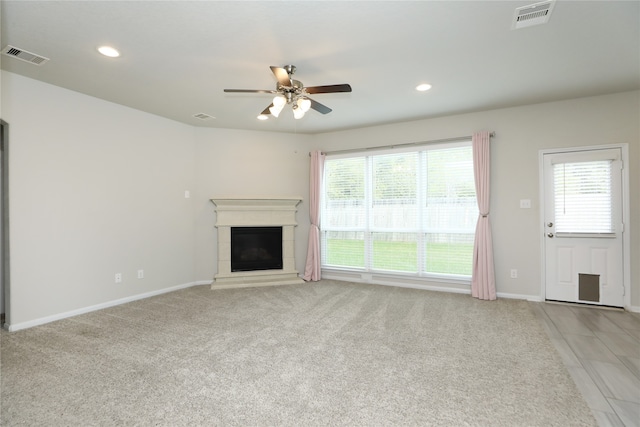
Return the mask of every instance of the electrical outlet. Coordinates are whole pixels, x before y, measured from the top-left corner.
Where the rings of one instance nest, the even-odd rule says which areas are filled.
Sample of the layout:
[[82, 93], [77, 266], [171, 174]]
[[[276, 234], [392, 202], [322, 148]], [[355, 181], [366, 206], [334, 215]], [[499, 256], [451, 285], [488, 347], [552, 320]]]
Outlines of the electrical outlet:
[[143, 279], [144, 277], [144, 270], [141, 269], [137, 271], [137, 278], [139, 279]]
[[116, 273], [115, 276], [115, 283], [122, 283], [122, 274], [120, 273]]
[[519, 278], [518, 277], [518, 270], [516, 269], [511, 269], [510, 273], [510, 277], [513, 279]]

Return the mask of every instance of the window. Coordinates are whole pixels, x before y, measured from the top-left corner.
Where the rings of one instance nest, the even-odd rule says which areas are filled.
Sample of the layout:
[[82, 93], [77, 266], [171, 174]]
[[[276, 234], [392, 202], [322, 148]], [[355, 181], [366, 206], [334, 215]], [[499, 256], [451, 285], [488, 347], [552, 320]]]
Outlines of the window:
[[607, 160], [569, 163], [558, 163], [553, 165], [555, 217], [555, 229], [557, 233], [586, 233], [609, 234], [615, 232], [612, 219], [612, 160]]
[[475, 190], [471, 141], [462, 143], [432, 145], [413, 150], [330, 156], [325, 160], [324, 183], [321, 218], [322, 267], [365, 271], [421, 275], [471, 276], [474, 236], [478, 213]]

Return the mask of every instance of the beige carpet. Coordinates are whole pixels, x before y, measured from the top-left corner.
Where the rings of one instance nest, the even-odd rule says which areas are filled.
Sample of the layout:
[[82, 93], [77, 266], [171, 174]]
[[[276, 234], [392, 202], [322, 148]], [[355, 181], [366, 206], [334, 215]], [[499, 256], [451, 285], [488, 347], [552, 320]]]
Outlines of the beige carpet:
[[597, 425], [547, 336], [526, 302], [513, 300], [482, 302], [465, 295], [329, 281], [278, 287], [212, 291], [204, 285], [13, 333], [1, 332], [1, 425], [6, 426], [234, 426], [349, 426], [438, 425], [451, 426], [564, 426]]

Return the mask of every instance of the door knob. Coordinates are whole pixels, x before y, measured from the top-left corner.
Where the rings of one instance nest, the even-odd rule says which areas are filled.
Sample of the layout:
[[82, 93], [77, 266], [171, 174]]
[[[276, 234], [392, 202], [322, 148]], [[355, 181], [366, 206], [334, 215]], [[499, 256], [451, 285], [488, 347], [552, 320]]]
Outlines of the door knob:
[[547, 227], [552, 227], [553, 225], [552, 221], [551, 223], [550, 221], [548, 224], [547, 222]]
[[546, 235], [550, 238], [553, 238], [554, 236], [554, 234], [553, 233], [549, 233]]

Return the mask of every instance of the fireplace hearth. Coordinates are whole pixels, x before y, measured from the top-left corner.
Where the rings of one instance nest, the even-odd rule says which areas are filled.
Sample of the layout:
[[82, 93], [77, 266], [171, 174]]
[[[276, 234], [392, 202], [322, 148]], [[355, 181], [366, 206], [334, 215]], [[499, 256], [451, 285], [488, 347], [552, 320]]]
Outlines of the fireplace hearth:
[[247, 199], [243, 198], [216, 198], [210, 200], [216, 205], [216, 227], [218, 231], [218, 252], [217, 257], [218, 271], [211, 286], [212, 289], [218, 289], [295, 284], [304, 283], [295, 268], [295, 247], [294, 230], [297, 225], [295, 217], [300, 198]]

